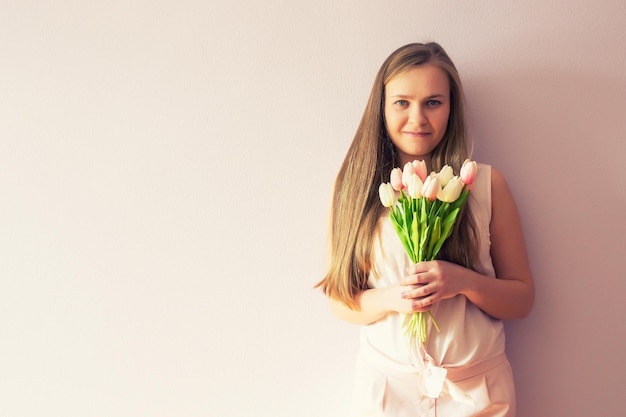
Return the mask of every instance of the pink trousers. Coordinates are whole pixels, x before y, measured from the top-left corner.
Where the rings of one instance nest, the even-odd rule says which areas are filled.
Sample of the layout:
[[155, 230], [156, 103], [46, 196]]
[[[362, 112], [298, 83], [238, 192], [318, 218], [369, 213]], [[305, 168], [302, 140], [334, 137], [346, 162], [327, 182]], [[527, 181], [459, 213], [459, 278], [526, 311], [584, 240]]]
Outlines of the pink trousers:
[[493, 358], [468, 368], [457, 369], [453, 368], [448, 369], [447, 379], [467, 395], [468, 401], [459, 401], [443, 394], [436, 398], [425, 396], [421, 391], [418, 374], [385, 372], [375, 367], [364, 358], [360, 357], [357, 362], [356, 377], [351, 417], [515, 417], [515, 395], [513, 378], [510, 365], [505, 355], [502, 354]]

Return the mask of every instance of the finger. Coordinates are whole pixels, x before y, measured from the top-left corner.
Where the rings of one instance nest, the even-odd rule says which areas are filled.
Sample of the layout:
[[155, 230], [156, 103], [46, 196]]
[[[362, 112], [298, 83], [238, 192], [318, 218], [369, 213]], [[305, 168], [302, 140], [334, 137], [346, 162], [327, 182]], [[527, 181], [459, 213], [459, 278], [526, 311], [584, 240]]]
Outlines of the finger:
[[401, 282], [401, 285], [424, 285], [429, 283], [428, 275], [423, 273], [419, 273], [415, 274], [409, 275], [403, 278]]
[[431, 297], [426, 297], [418, 299], [413, 299], [411, 305], [412, 311], [415, 312], [424, 312], [429, 310], [434, 302]]
[[431, 295], [432, 291], [430, 287], [426, 285], [420, 285], [416, 286], [412, 286], [406, 290], [401, 293], [401, 297], [407, 299], [418, 299], [426, 297]]
[[407, 274], [417, 274], [419, 273], [428, 271], [429, 267], [428, 266], [429, 262], [419, 262], [417, 263], [412, 265], [406, 268]]

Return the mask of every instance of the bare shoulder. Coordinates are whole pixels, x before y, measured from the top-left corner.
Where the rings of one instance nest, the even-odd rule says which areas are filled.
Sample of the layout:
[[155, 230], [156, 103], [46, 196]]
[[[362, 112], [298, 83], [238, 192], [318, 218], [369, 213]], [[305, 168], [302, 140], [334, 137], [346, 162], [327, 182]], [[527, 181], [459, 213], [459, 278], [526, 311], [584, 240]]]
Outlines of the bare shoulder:
[[499, 242], [503, 240], [507, 241], [510, 237], [517, 236], [521, 237], [521, 228], [518, 210], [513, 196], [504, 175], [497, 169], [492, 167], [491, 178], [491, 194], [492, 216], [490, 230], [491, 228], [492, 238]]
[[530, 273], [519, 213], [513, 196], [503, 174], [498, 170], [492, 167], [491, 183], [492, 191], [492, 217], [490, 227], [492, 245], [491, 246], [492, 258], [499, 278], [510, 279], [518, 279], [528, 283], [532, 283], [532, 277]]
[[504, 175], [495, 167], [491, 167], [491, 183], [492, 207], [495, 215], [501, 214], [508, 211], [508, 215], [517, 215], [517, 210], [514, 199]]
[[508, 185], [504, 176], [496, 167], [491, 166], [491, 175], [492, 191], [501, 191], [508, 190]]

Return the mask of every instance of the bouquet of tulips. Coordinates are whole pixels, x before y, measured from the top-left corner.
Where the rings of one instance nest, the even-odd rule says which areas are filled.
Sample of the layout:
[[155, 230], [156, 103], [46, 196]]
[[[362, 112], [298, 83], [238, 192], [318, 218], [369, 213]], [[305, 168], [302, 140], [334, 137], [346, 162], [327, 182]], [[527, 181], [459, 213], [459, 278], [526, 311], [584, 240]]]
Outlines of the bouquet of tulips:
[[[379, 194], [382, 204], [389, 209], [389, 217], [412, 262], [430, 261], [435, 259], [445, 241], [451, 235], [458, 213], [466, 202], [477, 173], [477, 165], [475, 161], [466, 160], [461, 169], [459, 176], [455, 176], [451, 167], [446, 164], [438, 173], [433, 172], [428, 176], [425, 161], [416, 160], [405, 164], [403, 169], [395, 168], [391, 171], [390, 182], [381, 184], [379, 188]], [[404, 325], [406, 332], [411, 341], [417, 337], [421, 343], [425, 343], [427, 338], [425, 313], [417, 312], [407, 316]], [[439, 332], [439, 328], [432, 313], [427, 311], [435, 327]]]

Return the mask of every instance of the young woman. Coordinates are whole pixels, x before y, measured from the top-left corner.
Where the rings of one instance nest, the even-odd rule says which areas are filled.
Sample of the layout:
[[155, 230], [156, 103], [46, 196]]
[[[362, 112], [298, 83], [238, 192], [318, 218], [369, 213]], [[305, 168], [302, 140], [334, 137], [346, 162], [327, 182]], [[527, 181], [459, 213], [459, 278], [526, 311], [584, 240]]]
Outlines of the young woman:
[[[502, 319], [525, 318], [534, 303], [534, 287], [516, 205], [503, 176], [494, 168], [481, 164], [467, 205], [458, 217], [453, 234], [446, 242], [437, 260], [412, 265], [378, 197], [378, 185], [388, 181], [391, 170], [417, 159], [425, 161], [430, 170], [438, 171], [447, 163], [458, 174], [464, 160], [470, 157], [461, 84], [456, 68], [442, 47], [435, 43], [405, 45], [391, 54], [379, 70], [362, 119], [336, 179], [330, 222], [330, 264], [327, 275], [318, 285], [329, 297], [331, 310], [340, 318], [362, 326], [352, 416], [515, 416], [515, 393], [510, 366], [504, 351], [505, 341]], [[429, 327], [427, 343], [410, 342], [402, 329], [406, 313], [432, 311], [441, 331]]]

